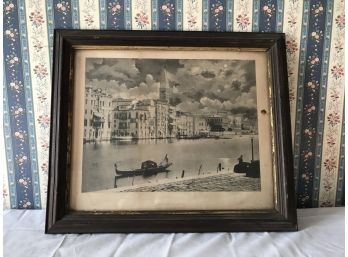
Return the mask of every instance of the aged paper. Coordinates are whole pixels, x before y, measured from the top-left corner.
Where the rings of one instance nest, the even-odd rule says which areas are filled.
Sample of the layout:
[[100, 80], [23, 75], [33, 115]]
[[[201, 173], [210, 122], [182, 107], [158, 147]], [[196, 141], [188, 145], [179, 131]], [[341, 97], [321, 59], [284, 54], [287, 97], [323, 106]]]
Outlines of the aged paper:
[[[173, 49], [169, 48], [158, 50], [146, 48], [134, 50], [129, 49], [97, 50], [77, 50], [75, 58], [75, 84], [73, 130], [71, 186], [70, 196], [71, 200], [70, 205], [73, 210], [98, 211], [130, 211], [153, 210], [169, 211], [174, 210], [253, 210], [270, 209], [274, 207], [274, 185], [271, 132], [271, 125], [270, 92], [268, 78], [268, 65], [266, 52], [246, 52], [222, 50], [211, 50]], [[210, 59], [255, 60], [256, 68], [257, 114], [260, 151], [261, 191], [243, 192], [120, 192], [115, 189], [111, 189], [92, 192], [82, 192], [82, 186], [83, 134], [84, 112], [85, 80], [86, 58], [105, 58], [170, 59], [196, 59], [205, 60]]]

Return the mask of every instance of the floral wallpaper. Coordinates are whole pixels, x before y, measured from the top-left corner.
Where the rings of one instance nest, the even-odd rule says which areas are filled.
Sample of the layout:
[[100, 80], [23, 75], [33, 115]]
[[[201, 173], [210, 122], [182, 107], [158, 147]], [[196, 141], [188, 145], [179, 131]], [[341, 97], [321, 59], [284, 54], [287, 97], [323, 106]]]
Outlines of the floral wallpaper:
[[50, 105], [53, 35], [54, 28], [137, 30], [235, 31], [285, 32], [286, 36], [288, 68], [290, 88], [291, 124], [293, 134], [294, 162], [298, 208], [337, 206], [344, 205], [344, 52], [344, 39], [345, 17], [343, 0], [96, 0], [5, 0], [3, 4], [4, 74], [4, 136], [7, 172], [3, 172], [4, 179], [3, 196], [5, 208], [33, 209], [46, 207], [50, 114]]

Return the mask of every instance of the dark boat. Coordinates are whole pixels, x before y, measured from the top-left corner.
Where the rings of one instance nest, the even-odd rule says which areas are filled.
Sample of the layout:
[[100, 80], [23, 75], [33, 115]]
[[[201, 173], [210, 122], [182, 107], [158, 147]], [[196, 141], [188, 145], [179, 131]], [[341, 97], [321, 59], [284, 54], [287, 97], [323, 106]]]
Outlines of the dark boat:
[[247, 169], [246, 173], [246, 177], [259, 178], [260, 178], [260, 161], [258, 160], [254, 160], [256, 161], [251, 161], [251, 162], [248, 169]]
[[168, 161], [167, 154], [163, 160], [158, 166], [156, 162], [149, 160], [142, 162], [141, 167], [140, 169], [130, 170], [118, 170], [116, 162], [114, 165], [116, 174], [121, 177], [139, 176], [143, 176], [145, 177], [154, 175], [161, 172], [166, 172], [168, 167], [169, 167], [173, 164], [168, 162]]
[[259, 178], [260, 176], [260, 164], [259, 160], [254, 160], [249, 163], [250, 162], [241, 162], [235, 165], [234, 168], [234, 172], [237, 173], [245, 173], [246, 175], [246, 177]]
[[234, 166], [234, 172], [237, 173], [246, 173], [246, 172], [249, 168], [250, 167], [250, 163], [246, 162], [240, 162]]

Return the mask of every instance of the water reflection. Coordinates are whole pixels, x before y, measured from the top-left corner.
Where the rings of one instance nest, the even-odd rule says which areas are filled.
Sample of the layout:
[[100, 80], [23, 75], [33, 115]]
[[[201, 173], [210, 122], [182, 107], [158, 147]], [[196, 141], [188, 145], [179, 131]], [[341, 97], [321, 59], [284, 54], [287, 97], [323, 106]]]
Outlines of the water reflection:
[[[180, 178], [184, 170], [185, 177], [217, 172], [218, 168], [224, 171], [232, 171], [234, 166], [238, 161], [238, 159], [242, 154], [245, 161], [251, 161], [251, 143], [250, 136], [245, 135], [243, 136], [237, 136], [230, 139], [195, 139], [187, 140], [169, 139], [122, 141], [117, 141], [97, 143], [88, 143], [83, 146], [83, 183], [82, 187], [84, 192], [114, 188], [114, 183], [115, 171], [114, 164], [117, 163], [119, 170], [128, 170], [139, 169], [143, 161], [150, 160], [154, 161], [158, 163], [163, 160], [164, 156], [168, 155], [169, 161], [173, 163], [168, 172], [160, 173], [155, 176], [145, 178], [141, 176], [133, 178], [122, 178], [117, 183], [119, 187], [125, 186], [150, 183], [154, 181], [159, 181], [164, 178]], [[259, 154], [258, 137], [254, 135], [254, 158], [258, 160]]]

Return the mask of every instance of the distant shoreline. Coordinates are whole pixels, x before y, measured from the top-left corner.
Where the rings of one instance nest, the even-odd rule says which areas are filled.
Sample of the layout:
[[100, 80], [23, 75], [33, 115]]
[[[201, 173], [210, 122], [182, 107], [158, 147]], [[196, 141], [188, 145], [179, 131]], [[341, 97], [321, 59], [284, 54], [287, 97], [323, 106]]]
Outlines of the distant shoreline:
[[260, 135], [256, 134], [226, 134], [224, 135], [216, 135], [209, 137], [187, 137], [179, 138], [175, 137], [161, 138], [142, 138], [122, 139], [112, 139], [92, 140], [85, 140], [84, 138], [84, 144], [89, 143], [109, 142], [126, 142], [148, 140], [193, 140], [208, 139], [212, 139], [217, 140], [222, 139], [226, 140], [227, 139], [232, 139], [235, 137], [253, 136], [257, 137]]

